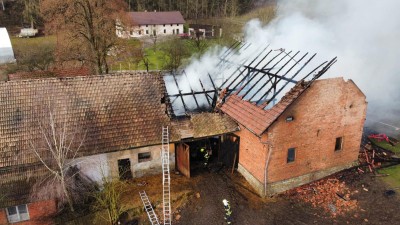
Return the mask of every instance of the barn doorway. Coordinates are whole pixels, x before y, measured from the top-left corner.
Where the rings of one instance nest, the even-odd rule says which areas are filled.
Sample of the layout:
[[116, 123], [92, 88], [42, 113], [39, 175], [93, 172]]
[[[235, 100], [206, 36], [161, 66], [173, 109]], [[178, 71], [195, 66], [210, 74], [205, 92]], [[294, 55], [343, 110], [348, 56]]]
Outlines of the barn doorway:
[[132, 179], [131, 165], [130, 160], [129, 158], [124, 158], [126, 159], [122, 159], [118, 160], [118, 168], [120, 180], [125, 180]]
[[[181, 173], [187, 177], [197, 176], [197, 174], [209, 171], [216, 171], [222, 169], [223, 167], [232, 168], [232, 166], [237, 169], [239, 152], [239, 137], [233, 134], [223, 134], [225, 135], [193, 140], [189, 140], [176, 144], [176, 167]], [[207, 152], [208, 156], [206, 158], [205, 156]]]

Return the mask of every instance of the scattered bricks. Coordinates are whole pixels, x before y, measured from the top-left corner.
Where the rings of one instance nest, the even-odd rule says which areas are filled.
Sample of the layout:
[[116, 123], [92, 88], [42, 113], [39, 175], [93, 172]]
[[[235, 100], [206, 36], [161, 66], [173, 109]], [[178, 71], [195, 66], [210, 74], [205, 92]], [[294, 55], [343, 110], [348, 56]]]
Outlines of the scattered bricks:
[[311, 183], [286, 192], [285, 195], [286, 195], [296, 200], [310, 203], [314, 207], [320, 207], [330, 214], [333, 218], [338, 215], [342, 215], [347, 212], [353, 210], [357, 208], [357, 200], [351, 200], [351, 194], [350, 190], [346, 186], [345, 182], [341, 182], [336, 178], [328, 178]]

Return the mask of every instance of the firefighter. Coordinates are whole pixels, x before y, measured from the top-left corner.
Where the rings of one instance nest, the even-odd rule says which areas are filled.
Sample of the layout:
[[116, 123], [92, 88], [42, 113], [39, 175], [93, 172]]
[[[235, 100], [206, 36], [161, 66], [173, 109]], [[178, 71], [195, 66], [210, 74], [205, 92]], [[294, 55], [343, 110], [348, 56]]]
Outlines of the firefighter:
[[231, 224], [232, 223], [231, 220], [231, 216], [232, 212], [230, 206], [229, 201], [226, 200], [226, 199], [222, 199], [224, 200], [222, 201], [224, 206], [225, 212], [225, 217], [224, 217], [227, 224]]
[[207, 167], [209, 158], [210, 158], [211, 152], [210, 150], [205, 150], [204, 146], [203, 148], [200, 149], [200, 151], [203, 155], [204, 153], [204, 167]]

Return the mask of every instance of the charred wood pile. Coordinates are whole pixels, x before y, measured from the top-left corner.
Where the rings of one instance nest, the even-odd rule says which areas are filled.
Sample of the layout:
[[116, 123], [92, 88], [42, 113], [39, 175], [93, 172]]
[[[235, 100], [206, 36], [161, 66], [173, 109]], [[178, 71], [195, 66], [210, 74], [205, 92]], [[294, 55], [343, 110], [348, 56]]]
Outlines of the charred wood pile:
[[[377, 168], [385, 167], [393, 165], [400, 163], [400, 159], [398, 155], [397, 155], [392, 151], [388, 149], [379, 146], [370, 141], [373, 139], [379, 142], [386, 142], [392, 146], [395, 146], [399, 144], [399, 141], [393, 138], [389, 137], [384, 134], [373, 134], [369, 135], [367, 139], [364, 139], [360, 149], [359, 160], [360, 165], [358, 169], [359, 173], [363, 173], [367, 171], [375, 174]], [[376, 176], [381, 176], [383, 175], [376, 174]]]

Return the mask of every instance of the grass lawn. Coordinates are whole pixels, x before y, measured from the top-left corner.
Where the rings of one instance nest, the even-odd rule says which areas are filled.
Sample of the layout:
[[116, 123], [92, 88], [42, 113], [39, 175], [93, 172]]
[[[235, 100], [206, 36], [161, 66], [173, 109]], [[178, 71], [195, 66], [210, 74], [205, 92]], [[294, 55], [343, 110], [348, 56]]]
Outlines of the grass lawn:
[[400, 188], [400, 165], [397, 165], [393, 166], [381, 169], [378, 172], [381, 174], [389, 174], [389, 175], [385, 177], [381, 177], [381, 179], [385, 182], [392, 188]]
[[51, 36], [44, 36], [31, 38], [27, 38], [11, 37], [11, 42], [14, 50], [15, 49], [25, 49], [30, 46], [34, 45], [51, 44], [56, 44], [57, 39], [56, 36], [55, 36], [49, 35]]
[[394, 146], [393, 146], [389, 143], [385, 141], [378, 141], [375, 139], [371, 139], [373, 138], [369, 139], [373, 144], [378, 146], [379, 147], [392, 151], [397, 155], [400, 155], [400, 143]]
[[[182, 46], [185, 50], [184, 57], [186, 60], [182, 61], [187, 63], [187, 59], [197, 54], [200, 54], [204, 52], [209, 48], [216, 45], [220, 44], [221, 40], [217, 39], [210, 39], [202, 40], [201, 44], [203, 49], [199, 50], [196, 46], [195, 41], [190, 39], [179, 39], [171, 42], [171, 40], [163, 41], [158, 42], [154, 47], [154, 45], [145, 49], [145, 52], [149, 60], [149, 70], [163, 70], [168, 60], [168, 55], [165, 50], [173, 44], [178, 44]], [[129, 58], [129, 59], [117, 62], [111, 65], [111, 70], [115, 71], [124, 70], [146, 70], [145, 64], [141, 61], [137, 64], [133, 63], [133, 58]], [[133, 45], [139, 43], [139, 41], [135, 39], [128, 39], [128, 43]]]

